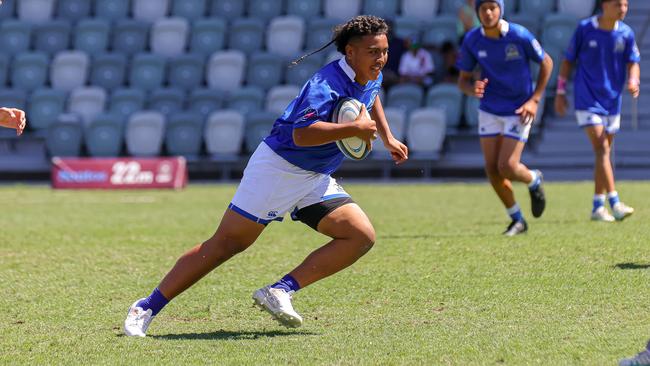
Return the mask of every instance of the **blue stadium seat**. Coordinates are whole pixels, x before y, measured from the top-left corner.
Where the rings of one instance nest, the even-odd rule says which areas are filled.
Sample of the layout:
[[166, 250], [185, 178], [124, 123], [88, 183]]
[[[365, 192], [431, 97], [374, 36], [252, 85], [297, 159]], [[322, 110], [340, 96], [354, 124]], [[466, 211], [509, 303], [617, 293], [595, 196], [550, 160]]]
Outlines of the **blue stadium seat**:
[[[23, 21], [34, 23], [41, 23], [46, 22], [52, 19], [55, 1], [53, 0], [21, 0], [17, 1], [18, 5], [17, 12], [18, 18]], [[16, 0], [11, 1], [16, 3]]]
[[[332, 38], [334, 27], [340, 22], [335, 19], [323, 18], [315, 18], [310, 21], [307, 28], [308, 30], [307, 35], [306, 48], [309, 50], [315, 50], [327, 44]], [[327, 52], [333, 49], [336, 46], [331, 45], [322, 52]]]
[[213, 0], [210, 9], [210, 15], [227, 19], [235, 19], [243, 16], [245, 8], [246, 2], [245, 0]]
[[248, 0], [248, 17], [261, 20], [263, 22], [267, 22], [271, 19], [279, 16], [284, 13], [284, 0]]
[[113, 90], [123, 86], [125, 78], [127, 61], [125, 55], [120, 53], [113, 53], [109, 54], [101, 54], [96, 56], [92, 64], [90, 78], [90, 85], [99, 86], [107, 90]]
[[286, 75], [285, 80], [286, 84], [291, 84], [301, 86], [317, 71], [322, 67], [323, 60], [322, 59], [321, 54], [315, 54], [305, 59], [297, 65], [293, 66], [289, 66], [286, 70]]
[[247, 87], [240, 88], [231, 93], [227, 100], [227, 105], [228, 109], [232, 109], [237, 111], [246, 116], [250, 113], [260, 111], [262, 110], [265, 96], [265, 91], [258, 87], [249, 86]]
[[27, 94], [24, 90], [20, 89], [14, 89], [0, 88], [0, 106], [16, 108], [24, 110], [26, 109]]
[[246, 152], [251, 153], [253, 152], [264, 138], [268, 136], [273, 126], [274, 122], [277, 117], [274, 113], [264, 112], [255, 112], [246, 116], [245, 129], [245, 148]]
[[91, 1], [85, 0], [57, 0], [57, 18], [67, 19], [67, 20], [75, 22], [90, 16], [91, 6]]
[[28, 51], [30, 48], [32, 27], [30, 23], [16, 20], [7, 19], [0, 23], [0, 48], [5, 52], [12, 55]]
[[278, 85], [283, 78], [283, 72], [286, 66], [283, 59], [276, 55], [268, 53], [254, 53], [249, 59], [246, 80], [248, 85], [261, 87], [262, 89], [267, 90], [276, 85]]
[[106, 52], [109, 44], [110, 25], [109, 21], [102, 19], [82, 19], [77, 25], [74, 34], [74, 39], [73, 43], [74, 49], [86, 52], [91, 55], [96, 55], [100, 53]]
[[167, 116], [183, 110], [185, 98], [185, 94], [182, 90], [174, 88], [166, 88], [162, 89], [154, 89], [149, 97], [147, 109], [158, 111]]
[[147, 157], [160, 155], [164, 138], [165, 124], [165, 117], [160, 112], [150, 111], [137, 112], [129, 118], [126, 127], [126, 131], [125, 135], [127, 151], [129, 155]]
[[265, 106], [265, 110], [269, 112], [275, 113], [278, 118], [281, 115], [293, 100], [297, 97], [300, 92], [301, 88], [300, 86], [292, 85], [278, 85], [270, 89], [266, 96]]
[[204, 119], [209, 115], [223, 106], [224, 102], [224, 95], [221, 91], [213, 89], [203, 88], [205, 89], [196, 89], [192, 90], [190, 95], [188, 98], [188, 110], [201, 114]]
[[46, 141], [46, 147], [50, 156], [67, 157], [76, 157], [80, 155], [83, 138], [83, 128], [72, 116], [69, 120], [63, 114], [59, 119], [50, 125], [47, 130]]
[[540, 33], [539, 31], [540, 25], [538, 17], [527, 14], [521, 13], [510, 15], [505, 17], [510, 22], [521, 25], [527, 29], [537, 37], [538, 37]]
[[401, 5], [401, 15], [406, 17], [413, 18], [418, 20], [429, 21], [435, 17], [438, 12], [439, 4], [439, 0], [402, 0]]
[[88, 77], [89, 71], [89, 57], [85, 52], [79, 51], [63, 51], [56, 54], [50, 66], [50, 83], [54, 89], [62, 90], [68, 92], [78, 87], [84, 86]]
[[468, 126], [473, 128], [472, 132], [476, 131], [475, 129], [478, 124], [478, 113], [480, 102], [479, 98], [473, 97], [466, 97], [465, 102], [464, 112], [465, 120]]
[[393, 27], [394, 35], [399, 38], [405, 39], [414, 37], [419, 40], [420, 38], [420, 27], [421, 21], [414, 18], [400, 16], [395, 18]]
[[132, 14], [134, 19], [140, 21], [151, 23], [163, 18], [167, 15], [170, 5], [170, 0], [132, 0]]
[[64, 20], [54, 20], [37, 25], [35, 33], [34, 49], [45, 52], [51, 55], [57, 52], [65, 50], [69, 48], [70, 41], [71, 27], [69, 22]]
[[153, 54], [143, 53], [135, 55], [131, 63], [131, 67], [129, 75], [129, 85], [134, 88], [138, 88], [147, 91], [152, 91], [162, 86], [165, 73], [165, 59], [161, 56]]
[[9, 55], [4, 53], [0, 53], [0, 89], [4, 88], [7, 83], [8, 79], [8, 75], [10, 66], [10, 62]]
[[426, 106], [440, 109], [444, 111], [446, 116], [446, 123], [448, 127], [456, 128], [459, 126], [462, 114], [463, 106], [463, 95], [456, 85], [450, 84], [439, 84], [430, 88], [426, 97]]
[[319, 18], [321, 13], [322, 5], [322, 0], [287, 0], [286, 11], [287, 15], [294, 15], [299, 16], [305, 20]]
[[260, 51], [262, 48], [265, 29], [263, 25], [258, 20], [249, 18], [240, 18], [234, 20], [229, 28], [228, 37], [228, 45], [230, 49], [239, 50], [245, 53], [249, 54]]
[[187, 112], [183, 112], [170, 115], [166, 125], [165, 145], [168, 154], [174, 156], [183, 156], [189, 160], [196, 160], [199, 156], [201, 150], [201, 146], [203, 134], [203, 119], [200, 114]]
[[[466, 0], [441, 0], [441, 4], [440, 11], [443, 14], [448, 14], [453, 16], [458, 14], [459, 9], [466, 3]], [[545, 0], [543, 1], [547, 1], [549, 0]]]
[[185, 90], [192, 90], [200, 87], [203, 81], [204, 64], [202, 56], [199, 54], [184, 54], [169, 61], [168, 74], [168, 82], [171, 87], [176, 87]]
[[226, 23], [224, 19], [216, 18], [212, 18], [208, 19], [201, 19], [194, 22], [190, 42], [190, 52], [202, 54], [205, 58], [211, 56], [214, 52], [222, 50], [225, 45]]
[[425, 45], [430, 46], [441, 47], [443, 43], [448, 41], [457, 44], [458, 36], [456, 25], [458, 21], [456, 17], [448, 15], [442, 15], [432, 19], [427, 27], [423, 35], [422, 42]]
[[[384, 113], [392, 134], [398, 141], [404, 142], [405, 140], [407, 120], [405, 111], [399, 108], [385, 108]], [[373, 142], [372, 157], [373, 159], [382, 160], [392, 160], [391, 155], [380, 140]]]
[[304, 20], [296, 16], [285, 16], [283, 17], [277, 17], [272, 19], [267, 29], [266, 36], [266, 45], [268, 52], [287, 57], [294, 57], [298, 55], [303, 48], [304, 41], [305, 27]]
[[346, 21], [355, 16], [359, 14], [361, 10], [361, 0], [324, 0], [323, 7], [324, 16], [328, 18], [337, 19], [340, 21]]
[[558, 0], [558, 13], [572, 15], [578, 19], [582, 19], [587, 17], [593, 14], [594, 9], [596, 5], [596, 0], [583, 0], [579, 1], [571, 0]]
[[375, 0], [369, 1], [365, 0], [363, 4], [363, 9], [362, 14], [370, 14], [381, 17], [385, 19], [390, 19], [394, 17], [398, 13], [399, 1], [397, 0]]
[[[551, 45], [549, 46], [544, 46], [545, 51], [553, 60], [555, 65], [560, 65], [564, 58], [565, 48], [560, 48], [555, 45]], [[547, 90], [551, 91], [556, 89], [557, 83], [557, 78], [559, 74], [559, 67], [553, 67], [553, 69], [549, 81], [547, 85]]]
[[5, 1], [0, 8], [0, 19], [4, 19], [7, 20], [15, 18], [16, 6], [15, 7], [16, 1]]
[[124, 19], [128, 17], [130, 6], [130, 0], [94, 0], [94, 13], [97, 18], [104, 19], [111, 21], [116, 21]]
[[240, 152], [244, 137], [244, 130], [245, 120], [242, 114], [233, 110], [219, 110], [210, 114], [206, 122], [204, 136], [206, 149], [213, 159], [231, 160], [235, 160]]
[[152, 53], [158, 54], [167, 57], [179, 56], [185, 52], [189, 31], [189, 25], [187, 20], [183, 18], [177, 17], [175, 18], [163, 18], [155, 21], [152, 27], [151, 32], [150, 46]]
[[403, 110], [408, 114], [412, 110], [419, 108], [422, 104], [424, 92], [420, 85], [412, 84], [398, 84], [389, 89], [386, 98], [386, 106], [388, 107], [399, 108]]
[[99, 87], [85, 87], [81, 88], [77, 88], [70, 93], [68, 100], [68, 112], [73, 113], [81, 117], [81, 121], [84, 125], [88, 125], [96, 116], [104, 112], [106, 104], [107, 95], [105, 90]]
[[504, 14], [503, 15], [504, 17], [510, 14], [512, 14], [516, 13], [518, 6], [518, 0], [509, 0], [504, 2], [505, 8]]
[[522, 0], [519, 5], [519, 13], [529, 14], [535, 16], [539, 18], [543, 18], [549, 14], [553, 13], [555, 6], [555, 1], [543, 0]]
[[542, 43], [545, 47], [554, 47], [562, 49], [568, 48], [569, 43], [578, 23], [578, 19], [574, 16], [569, 14], [549, 14], [544, 20], [543, 26]]
[[112, 48], [114, 52], [121, 52], [130, 55], [144, 51], [148, 40], [148, 36], [149, 26], [145, 23], [139, 21], [128, 19], [117, 21], [113, 29], [112, 40]]
[[108, 109], [109, 113], [116, 114], [125, 120], [135, 113], [144, 109], [146, 94], [143, 90], [137, 89], [126, 89], [118, 89], [113, 92], [111, 96]]
[[29, 128], [35, 131], [45, 129], [55, 122], [57, 117], [65, 111], [66, 96], [66, 92], [60, 90], [50, 89], [38, 89], [31, 94], [26, 112], [28, 118]]
[[13, 88], [20, 89], [27, 91], [31, 91], [44, 86], [47, 79], [49, 63], [49, 58], [45, 53], [37, 52], [32, 53], [22, 53], [15, 56], [11, 68], [11, 81]]
[[124, 139], [124, 124], [121, 116], [112, 114], [100, 114], [94, 118], [84, 132], [84, 138], [88, 153], [92, 157], [118, 157], [121, 152]]
[[195, 21], [200, 19], [204, 17], [206, 13], [207, 5], [207, 0], [182, 0], [180, 1], [173, 1], [172, 6], [171, 15], [177, 17], [182, 17], [191, 21]]
[[246, 62], [246, 56], [240, 51], [234, 50], [215, 52], [210, 59], [206, 76], [206, 80], [209, 87], [224, 91], [232, 91], [238, 89], [243, 82]]
[[421, 108], [413, 111], [410, 115], [407, 130], [407, 138], [410, 158], [417, 159], [435, 159], [439, 158], [443, 145], [446, 134], [445, 117], [444, 112], [434, 108]]

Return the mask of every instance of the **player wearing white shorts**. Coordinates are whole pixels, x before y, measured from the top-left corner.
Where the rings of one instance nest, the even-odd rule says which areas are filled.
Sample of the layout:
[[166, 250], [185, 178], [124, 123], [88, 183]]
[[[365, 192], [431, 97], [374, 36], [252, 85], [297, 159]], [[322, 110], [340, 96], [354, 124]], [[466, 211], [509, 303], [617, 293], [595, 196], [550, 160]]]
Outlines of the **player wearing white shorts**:
[[[520, 162], [522, 152], [527, 141], [531, 125], [538, 112], [538, 106], [551, 73], [553, 65], [551, 58], [544, 52], [539, 43], [529, 31], [520, 25], [509, 23], [502, 19], [504, 6], [503, 0], [477, 0], [476, 10], [482, 26], [467, 33], [462, 44], [457, 65], [460, 70], [459, 87], [466, 95], [481, 98], [478, 130], [485, 163], [485, 169], [491, 185], [504, 205], [511, 221], [503, 235], [512, 236], [526, 232], [529, 228], [520, 208], [515, 199], [511, 182], [516, 181], [526, 183], [530, 191], [532, 213], [534, 217], [540, 217], [544, 211], [546, 202], [543, 187], [543, 176], [539, 170], [530, 170]], [[531, 60], [541, 64], [539, 76], [534, 90], [529, 64]], [[473, 82], [473, 72], [478, 64], [481, 68], [481, 79]]]
[[[171, 300], [228, 259], [252, 245], [270, 222], [279, 221], [288, 213], [331, 239], [328, 243], [310, 254], [302, 263], [276, 282], [255, 291], [253, 297], [255, 304], [268, 311], [282, 324], [289, 327], [299, 327], [303, 318], [292, 308], [291, 297], [296, 291], [348, 267], [366, 253], [375, 243], [375, 231], [367, 216], [330, 175], [340, 166], [343, 156], [334, 141], [355, 136], [370, 142], [378, 134], [396, 162], [400, 163], [408, 159], [408, 151], [405, 145], [395, 139], [389, 129], [379, 97], [382, 78], [381, 70], [386, 63], [388, 54], [387, 25], [382, 19], [371, 16], [359, 16], [336, 28], [332, 41], [344, 57], [325, 66], [306, 82], [300, 93], [275, 122], [271, 133], [259, 146], [250, 159], [241, 182], [216, 232], [210, 239], [186, 252], [148, 297], [136, 301], [129, 310], [124, 325], [125, 335], [144, 337], [151, 320]], [[365, 117], [363, 111], [353, 123], [339, 124], [329, 122], [338, 99], [352, 97], [363, 103], [362, 109], [370, 110], [371, 120]]]
[[[639, 95], [640, 57], [633, 30], [623, 22], [628, 8], [628, 0], [604, 0], [602, 4], [602, 14], [581, 21], [574, 34], [565, 55], [559, 74], [555, 102], [556, 113], [561, 116], [565, 115], [567, 107], [566, 84], [574, 64], [578, 64], [575, 79], [575, 106], [578, 125], [584, 129], [591, 143], [595, 156], [594, 182], [595, 186], [591, 219], [596, 221], [611, 222], [624, 219], [633, 213], [634, 209], [622, 203], [615, 188], [614, 177], [610, 156], [614, 137], [620, 127], [620, 113], [623, 88], [626, 84], [628, 90], [635, 98]], [[606, 194], [612, 209], [613, 217], [608, 211], [605, 205]]]

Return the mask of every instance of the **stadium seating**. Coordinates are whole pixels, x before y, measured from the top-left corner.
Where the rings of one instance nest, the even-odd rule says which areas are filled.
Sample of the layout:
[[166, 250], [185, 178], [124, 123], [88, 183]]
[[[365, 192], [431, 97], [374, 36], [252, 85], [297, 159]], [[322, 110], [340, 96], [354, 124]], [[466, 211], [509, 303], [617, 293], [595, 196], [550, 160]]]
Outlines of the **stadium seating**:
[[301, 86], [317, 71], [322, 67], [322, 58], [320, 54], [316, 54], [304, 59], [296, 65], [289, 65], [286, 70], [285, 80], [286, 84], [289, 84]]
[[151, 91], [161, 87], [165, 76], [165, 59], [161, 56], [153, 54], [143, 53], [136, 55], [133, 59], [131, 65], [129, 77], [129, 85], [135, 88], [139, 88], [146, 91]]
[[204, 134], [206, 149], [213, 159], [219, 160], [222, 159], [232, 159], [236, 158], [240, 151], [244, 136], [244, 127], [245, 121], [243, 115], [236, 111], [232, 110], [219, 110], [210, 114], [206, 122]]
[[252, 153], [266, 136], [268, 136], [272, 128], [274, 122], [277, 117], [273, 113], [265, 112], [255, 112], [250, 114], [246, 117], [245, 132], [245, 148], [247, 153]]
[[173, 1], [172, 4], [171, 15], [175, 17], [181, 17], [189, 20], [190, 21], [196, 21], [204, 17], [206, 13], [207, 7], [207, 0], [183, 0], [181, 1]]
[[281, 56], [294, 57], [303, 49], [305, 28], [304, 19], [294, 16], [276, 17], [271, 21], [266, 34], [266, 46], [268, 51]]
[[0, 105], [6, 107], [10, 107], [25, 110], [27, 101], [27, 94], [24, 90], [18, 89], [12, 89], [0, 88]]
[[445, 115], [444, 111], [434, 108], [421, 108], [413, 111], [410, 115], [406, 134], [409, 148], [409, 153], [413, 159], [434, 159], [438, 158], [441, 151], [445, 137], [446, 126]]
[[48, 21], [52, 18], [54, 10], [54, 0], [18, 0], [17, 14], [19, 19], [25, 21], [33, 23], [42, 23]]
[[115, 157], [119, 156], [121, 151], [124, 140], [124, 128], [121, 116], [110, 114], [100, 114], [93, 119], [84, 131], [84, 139], [87, 150], [90, 156], [95, 157]]
[[89, 124], [95, 117], [104, 111], [107, 97], [105, 90], [99, 87], [82, 87], [74, 90], [70, 93], [68, 101], [68, 112], [76, 114], [81, 117], [81, 122], [85, 125]]
[[194, 21], [190, 42], [190, 52], [200, 54], [207, 58], [214, 53], [223, 49], [225, 45], [226, 23], [225, 19], [215, 18], [211, 18], [209, 19], [202, 19]]
[[109, 44], [110, 24], [107, 20], [101, 19], [83, 19], [78, 23], [74, 33], [73, 47], [77, 50], [83, 51], [91, 55], [95, 55], [101, 53], [106, 52]]
[[33, 52], [29, 53], [22, 53], [15, 56], [11, 68], [11, 82], [14, 88], [21, 89], [29, 92], [33, 90], [44, 86], [47, 79], [49, 58], [46, 54], [39, 52]]
[[28, 116], [29, 128], [35, 131], [41, 130], [44, 131], [51, 124], [55, 122], [58, 115], [64, 112], [66, 99], [66, 92], [59, 90], [43, 88], [45, 89], [38, 89], [33, 92], [30, 98], [26, 112], [27, 116]]
[[385, 19], [389, 19], [393, 17], [397, 14], [399, 5], [399, 0], [374, 0], [372, 1], [363, 1], [363, 9], [361, 14], [371, 14]]
[[0, 54], [0, 87], [4, 87], [7, 83], [8, 79], [8, 75], [10, 66], [10, 62], [9, 55], [8, 55], [4, 53]]
[[112, 48], [114, 52], [124, 53], [128, 55], [132, 55], [144, 51], [147, 43], [149, 29], [148, 25], [142, 22], [130, 19], [125, 19], [123, 20], [118, 20], [115, 24], [112, 35]]
[[422, 42], [425, 45], [432, 45], [439, 48], [443, 43], [448, 41], [456, 44], [458, 37], [456, 26], [458, 17], [441, 15], [431, 20], [426, 28], [426, 30], [423, 35]]
[[50, 156], [65, 157], [76, 157], [80, 155], [83, 138], [83, 129], [76, 119], [76, 117], [63, 114], [58, 117], [60, 118], [48, 127], [46, 139], [46, 147]]
[[567, 14], [551, 14], [546, 16], [543, 25], [542, 43], [544, 47], [550, 47], [562, 49], [566, 49], [577, 26], [578, 20], [575, 16]]
[[361, 0], [324, 0], [323, 7], [325, 17], [338, 20], [339, 21], [344, 22], [355, 16], [360, 13], [361, 7]]
[[[466, 4], [466, 0], [439, 0], [441, 1], [440, 10], [441, 14], [448, 14], [453, 16], [458, 14], [459, 9], [465, 4]], [[545, 0], [543, 1], [547, 1], [549, 0]]]
[[185, 95], [182, 90], [175, 88], [166, 88], [162, 89], [156, 89], [151, 92], [148, 103], [147, 110], [154, 110], [159, 112], [166, 116], [183, 110]]
[[224, 102], [224, 97], [223, 92], [213, 89], [209, 89], [194, 89], [189, 96], [188, 105], [188, 110], [201, 114], [204, 119], [213, 112], [221, 108]]
[[247, 18], [239, 18], [232, 21], [228, 33], [228, 47], [233, 50], [238, 50], [247, 54], [251, 54], [257, 51], [261, 50], [263, 43], [265, 28], [258, 20]]
[[245, 8], [245, 2], [241, 0], [212, 0], [210, 10], [210, 15], [212, 16], [221, 17], [225, 19], [235, 19], [243, 16]]
[[187, 54], [183, 54], [169, 61], [168, 74], [168, 82], [171, 86], [186, 90], [192, 90], [200, 87], [203, 81], [204, 64], [201, 54]]
[[537, 16], [521, 13], [510, 15], [505, 17], [511, 22], [523, 26], [536, 36], [536, 38], [539, 38], [540, 32], [540, 20]]
[[473, 97], [466, 97], [465, 102], [464, 108], [464, 112], [465, 120], [468, 126], [472, 128], [473, 133], [478, 125], [478, 111], [480, 103], [480, 99]]
[[108, 112], [120, 116], [123, 120], [127, 120], [130, 116], [139, 111], [144, 109], [146, 94], [143, 90], [137, 89], [123, 89], [118, 89], [113, 92], [109, 103]]
[[463, 100], [463, 96], [457, 86], [452, 84], [439, 84], [429, 89], [426, 98], [426, 107], [433, 107], [445, 111], [445, 119], [448, 127], [454, 128], [458, 128], [462, 116]]
[[167, 15], [170, 5], [170, 0], [132, 0], [132, 10], [133, 18], [140, 21], [149, 22], [155, 22], [160, 19], [165, 17]]
[[150, 46], [153, 53], [168, 57], [178, 56], [184, 53], [189, 32], [189, 25], [187, 19], [177, 17], [175, 18], [163, 18], [156, 20], [152, 27], [151, 32]]
[[130, 0], [94, 0], [94, 13], [97, 18], [112, 21], [123, 20], [121, 19], [127, 18], [129, 12], [130, 6]]
[[52, 55], [53, 54], [68, 49], [70, 42], [70, 36], [71, 28], [69, 22], [62, 20], [54, 20], [42, 23], [36, 26], [34, 44], [35, 49]]
[[541, 19], [547, 15], [553, 13], [555, 4], [555, 1], [543, 0], [522, 0], [519, 4], [519, 13], [528, 14], [532, 16], [536, 16]]
[[168, 154], [174, 156], [183, 156], [189, 160], [196, 160], [200, 153], [203, 134], [203, 120], [200, 114], [187, 112], [183, 112], [172, 114], [168, 119], [166, 125], [165, 145]]
[[422, 104], [424, 93], [421, 86], [414, 84], [399, 84], [389, 89], [386, 98], [387, 100], [385, 104], [388, 107], [398, 108], [404, 110], [407, 114], [411, 111], [419, 108]]
[[439, 4], [439, 0], [401, 0], [401, 12], [402, 16], [412, 18], [419, 20], [429, 21], [433, 19], [438, 12]]
[[4, 3], [3, 3], [1, 7], [0, 8], [0, 19], [7, 20], [15, 17], [15, 7], [16, 1], [8, 1]]
[[395, 36], [399, 38], [406, 39], [415, 39], [419, 40], [420, 30], [421, 21], [415, 18], [400, 16], [394, 19], [393, 31]]
[[283, 73], [286, 66], [282, 59], [275, 55], [268, 53], [255, 53], [249, 58], [246, 75], [246, 83], [250, 86], [257, 86], [265, 90], [267, 90], [280, 83], [283, 78]]
[[117, 88], [122, 87], [125, 79], [127, 62], [125, 54], [117, 53], [113, 53], [109, 54], [100, 54], [95, 57], [91, 67], [90, 80], [90, 84], [92, 85], [101, 87], [107, 90], [113, 90]]
[[161, 152], [165, 129], [165, 118], [160, 112], [150, 111], [139, 111], [132, 115], [129, 119], [126, 126], [125, 139], [126, 143], [127, 153], [132, 156], [143, 157], [158, 156]]
[[75, 22], [90, 16], [91, 9], [91, 5], [92, 1], [84, 0], [57, 0], [56, 3], [57, 8], [56, 13], [56, 17], [66, 19]]
[[30, 48], [32, 27], [30, 23], [14, 20], [7, 19], [2, 21], [0, 24], [0, 46], [4, 52], [12, 55], [28, 51]]
[[[394, 137], [398, 140], [404, 142], [404, 138], [406, 133], [406, 112], [399, 108], [385, 108], [384, 113], [388, 122], [390, 130]], [[392, 159], [380, 138], [373, 143], [372, 156], [373, 159], [386, 160]]]
[[[308, 24], [307, 41], [306, 48], [309, 50], [315, 50], [325, 45], [332, 39], [333, 29], [338, 23], [338, 21], [334, 19], [324, 18], [314, 18]], [[334, 46], [329, 46], [325, 52], [334, 48]]]
[[265, 92], [261, 88], [253, 86], [248, 86], [236, 90], [230, 94], [227, 100], [227, 108], [235, 110], [246, 116], [251, 113], [262, 110], [265, 96]]
[[288, 15], [295, 15], [300, 17], [306, 20], [311, 19], [317, 18], [321, 13], [322, 5], [322, 0], [287, 0], [286, 11]]
[[284, 0], [248, 0], [248, 17], [259, 20], [266, 23], [273, 18], [280, 16], [284, 13]]
[[79, 51], [64, 51], [57, 54], [54, 58], [50, 67], [50, 81], [53, 88], [69, 92], [74, 89], [85, 85], [89, 72], [89, 57], [85, 52]]
[[266, 96], [265, 109], [267, 111], [276, 114], [276, 117], [279, 117], [285, 110], [290, 103], [297, 97], [300, 92], [300, 87], [295, 85], [280, 85], [274, 87], [270, 89]]
[[213, 54], [209, 62], [206, 78], [207, 83], [210, 88], [214, 88], [218, 90], [231, 92], [239, 88], [243, 81], [246, 64], [246, 56], [240, 51], [232, 50], [220, 51]]
[[582, 0], [578, 1], [572, 0], [558, 0], [558, 5], [557, 3], [559, 13], [572, 15], [579, 19], [585, 18], [592, 15], [596, 4], [596, 0]]

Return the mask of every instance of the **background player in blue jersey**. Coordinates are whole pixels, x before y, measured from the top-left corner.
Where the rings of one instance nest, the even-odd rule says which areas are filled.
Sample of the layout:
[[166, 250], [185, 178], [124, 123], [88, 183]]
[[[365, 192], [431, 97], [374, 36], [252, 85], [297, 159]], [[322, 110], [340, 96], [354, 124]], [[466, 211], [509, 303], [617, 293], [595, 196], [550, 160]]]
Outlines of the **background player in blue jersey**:
[[17, 130], [16, 131], [17, 135], [21, 135], [26, 126], [25, 112], [19, 109], [13, 108], [2, 107], [0, 110], [0, 126]]
[[[458, 86], [466, 95], [481, 98], [479, 110], [479, 130], [480, 142], [485, 161], [485, 170], [492, 186], [505, 207], [512, 221], [504, 233], [507, 237], [527, 232], [528, 226], [514, 196], [511, 181], [516, 181], [528, 184], [531, 200], [532, 213], [534, 217], [540, 217], [545, 209], [545, 199], [542, 174], [539, 170], [531, 171], [519, 161], [532, 124], [538, 112], [538, 106], [552, 71], [553, 63], [551, 58], [544, 52], [539, 43], [529, 31], [520, 25], [509, 23], [502, 19], [504, 5], [503, 0], [480, 0], [475, 3], [481, 26], [467, 33], [462, 43], [457, 65], [461, 71]], [[534, 91], [530, 69], [530, 60], [541, 64], [539, 76]], [[473, 72], [478, 64], [482, 70], [480, 80], [474, 81]]]
[[[228, 259], [249, 247], [271, 221], [281, 220], [288, 211], [294, 219], [302, 221], [332, 239], [327, 244], [313, 252], [298, 266], [277, 282], [254, 292], [253, 298], [256, 304], [269, 312], [282, 324], [291, 328], [302, 325], [302, 317], [292, 308], [291, 295], [296, 291], [347, 267], [364, 255], [373, 246], [375, 239], [374, 228], [362, 210], [330, 175], [341, 163], [343, 156], [334, 142], [344, 138], [355, 136], [370, 142], [378, 134], [398, 164], [409, 158], [406, 146], [394, 138], [390, 131], [378, 96], [382, 79], [381, 71], [388, 58], [387, 24], [381, 19], [371, 16], [357, 16], [334, 30], [333, 42], [344, 57], [323, 67], [304, 85], [300, 93], [274, 125], [271, 133], [259, 146], [250, 159], [241, 182], [216, 232], [210, 239], [186, 252], [150, 295], [135, 302], [129, 310], [124, 326], [126, 335], [144, 337], [152, 318], [171, 300]], [[331, 123], [332, 112], [339, 99], [346, 97], [357, 98], [370, 112], [371, 119], [363, 118], [364, 113], [353, 123], [341, 124]]]
[[[567, 107], [566, 84], [574, 63], [578, 65], [575, 77], [575, 107], [578, 124], [583, 127], [592, 145], [595, 156], [594, 180], [595, 188], [591, 220], [611, 222], [624, 219], [635, 211], [621, 202], [615, 188], [614, 177], [610, 157], [610, 150], [616, 133], [620, 127], [620, 114], [623, 88], [627, 85], [627, 89], [635, 98], [639, 95], [640, 57], [633, 30], [622, 22], [627, 12], [628, 0], [603, 0], [602, 5], [602, 13], [582, 21], [577, 28], [570, 43], [560, 70], [555, 101], [556, 112], [560, 115], [565, 115]], [[609, 213], [605, 206], [606, 193], [614, 216]]]

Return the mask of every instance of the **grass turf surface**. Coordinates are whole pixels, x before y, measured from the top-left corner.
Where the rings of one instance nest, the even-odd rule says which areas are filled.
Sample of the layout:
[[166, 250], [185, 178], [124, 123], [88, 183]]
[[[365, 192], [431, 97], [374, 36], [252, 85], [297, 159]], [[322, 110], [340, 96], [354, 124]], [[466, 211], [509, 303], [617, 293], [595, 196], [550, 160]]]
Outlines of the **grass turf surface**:
[[486, 184], [362, 185], [342, 183], [368, 214], [377, 230], [377, 243], [369, 253], [349, 269], [298, 292], [293, 304], [306, 320], [302, 328], [286, 330], [252, 306], [252, 291], [281, 277], [327, 239], [300, 223], [272, 223], [255, 245], [216, 270], [172, 302], [155, 319], [145, 340], [123, 337], [121, 328], [127, 309], [135, 299], [147, 295], [187, 248], [211, 236], [236, 186], [192, 186], [184, 191], [52, 191], [47, 187], [0, 186], [0, 290], [0, 364], [353, 364], [522, 365], [611, 365], [641, 349], [650, 332], [648, 310], [650, 263], [648, 248], [650, 208], [649, 182], [623, 182], [618, 186], [623, 200], [638, 211], [624, 223], [595, 223], [588, 221], [592, 186], [588, 183], [547, 183], [548, 208], [542, 219], [531, 218], [526, 188], [517, 185], [517, 194], [531, 226], [528, 235], [512, 238], [499, 236], [509, 221], [490, 187]]

